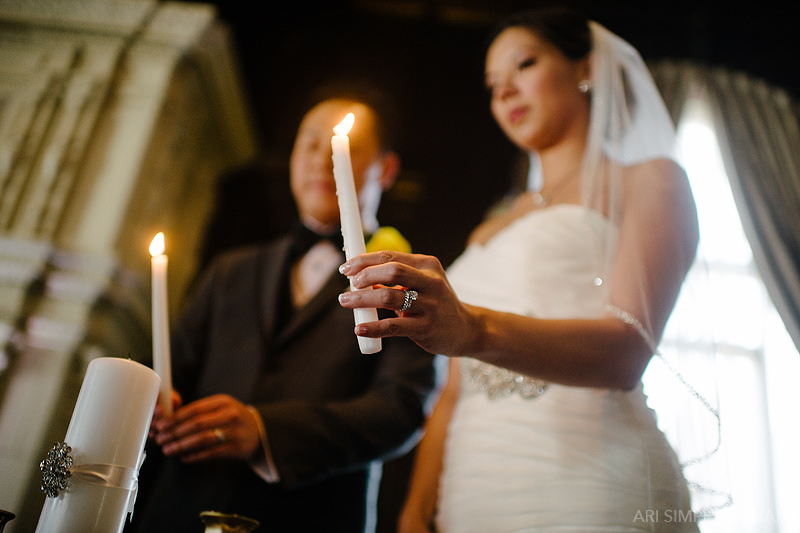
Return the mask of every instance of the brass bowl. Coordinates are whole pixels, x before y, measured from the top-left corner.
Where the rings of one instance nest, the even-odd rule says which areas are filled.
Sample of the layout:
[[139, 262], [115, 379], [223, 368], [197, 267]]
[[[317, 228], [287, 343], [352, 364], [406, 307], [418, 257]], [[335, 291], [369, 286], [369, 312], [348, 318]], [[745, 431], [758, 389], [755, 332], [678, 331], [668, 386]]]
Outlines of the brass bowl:
[[214, 511], [204, 511], [200, 513], [200, 517], [207, 529], [214, 528], [224, 533], [248, 533], [259, 527], [259, 522], [250, 518], [234, 514], [227, 514]]

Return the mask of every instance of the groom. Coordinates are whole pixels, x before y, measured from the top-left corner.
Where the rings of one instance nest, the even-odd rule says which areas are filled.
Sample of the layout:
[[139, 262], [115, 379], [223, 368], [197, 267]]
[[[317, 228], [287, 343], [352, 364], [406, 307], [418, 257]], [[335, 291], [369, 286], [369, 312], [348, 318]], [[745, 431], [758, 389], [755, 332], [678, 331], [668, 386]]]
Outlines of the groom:
[[290, 161], [290, 186], [301, 218], [293, 232], [274, 241], [222, 253], [205, 271], [173, 333], [174, 417], [168, 418], [156, 409], [151, 453], [164, 452], [151, 486], [142, 487], [131, 530], [141, 532], [193, 532], [200, 527], [199, 512], [210, 510], [237, 514], [257, 519], [266, 532], [324, 531], [363, 532], [368, 514], [370, 465], [411, 447], [424, 419], [424, 406], [434, 387], [435, 374], [431, 356], [406, 339], [386, 339], [379, 354], [362, 355], [353, 331], [353, 313], [339, 305], [336, 297], [348, 284], [336, 269], [344, 260], [331, 156], [332, 128], [350, 111], [357, 117], [350, 136], [353, 169], [366, 229], [372, 231], [381, 192], [391, 185], [399, 170], [399, 157], [384, 146], [385, 137], [377, 106], [362, 98], [325, 98], [306, 113], [298, 129]]

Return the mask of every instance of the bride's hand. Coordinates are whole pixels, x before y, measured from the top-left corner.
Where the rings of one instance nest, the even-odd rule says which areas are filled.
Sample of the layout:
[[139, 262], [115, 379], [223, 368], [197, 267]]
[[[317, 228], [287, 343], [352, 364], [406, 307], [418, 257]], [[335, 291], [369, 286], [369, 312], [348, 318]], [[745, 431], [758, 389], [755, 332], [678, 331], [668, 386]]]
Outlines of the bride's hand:
[[388, 318], [356, 326], [356, 334], [365, 337], [380, 337], [403, 336], [410, 338], [424, 349], [432, 353], [455, 356], [468, 354], [478, 341], [480, 329], [477, 314], [468, 306], [458, 300], [446, 277], [444, 269], [438, 259], [431, 256], [382, 251], [358, 256], [346, 262], [339, 271], [350, 278], [354, 289], [375, 288], [369, 291], [349, 291], [340, 296], [341, 306], [348, 308], [383, 308], [397, 311], [397, 318]]

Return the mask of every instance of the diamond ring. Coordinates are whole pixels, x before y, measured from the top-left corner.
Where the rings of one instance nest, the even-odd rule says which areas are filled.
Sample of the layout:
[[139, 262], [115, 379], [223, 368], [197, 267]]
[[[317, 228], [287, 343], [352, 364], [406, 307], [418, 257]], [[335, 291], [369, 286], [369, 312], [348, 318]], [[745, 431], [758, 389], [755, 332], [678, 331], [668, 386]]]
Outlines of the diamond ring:
[[400, 310], [402, 312], [408, 311], [411, 307], [414, 301], [416, 301], [418, 297], [418, 292], [414, 290], [406, 289], [404, 291], [404, 302]]

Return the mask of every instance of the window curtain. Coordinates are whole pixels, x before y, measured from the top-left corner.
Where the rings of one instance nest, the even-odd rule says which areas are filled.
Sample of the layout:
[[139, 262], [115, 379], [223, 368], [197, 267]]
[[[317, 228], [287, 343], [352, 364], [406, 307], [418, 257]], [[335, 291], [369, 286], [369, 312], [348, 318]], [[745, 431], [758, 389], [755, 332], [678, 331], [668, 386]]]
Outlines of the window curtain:
[[743, 73], [716, 67], [712, 68], [692, 63], [663, 60], [649, 65], [655, 80], [676, 123], [691, 92], [702, 90], [711, 107], [724, 164], [744, 230], [753, 251], [755, 262], [769, 294], [795, 345], [800, 349], [800, 106], [786, 91]]

